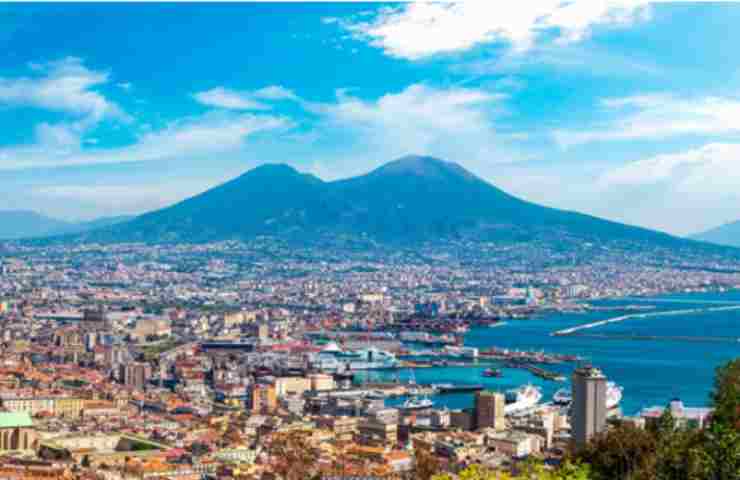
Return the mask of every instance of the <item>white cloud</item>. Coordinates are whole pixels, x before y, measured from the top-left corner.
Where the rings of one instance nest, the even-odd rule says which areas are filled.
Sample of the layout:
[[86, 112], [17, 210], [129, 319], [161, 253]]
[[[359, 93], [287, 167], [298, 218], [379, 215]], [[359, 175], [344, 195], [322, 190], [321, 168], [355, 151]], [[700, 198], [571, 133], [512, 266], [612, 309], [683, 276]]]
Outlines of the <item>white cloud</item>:
[[235, 110], [265, 110], [270, 107], [255, 100], [250, 93], [240, 92], [220, 87], [194, 94], [193, 97], [200, 103], [207, 106]]
[[34, 197], [40, 199], [45, 203], [55, 202], [60, 203], [66, 207], [63, 211], [69, 209], [71, 203], [77, 211], [91, 211], [90, 217], [96, 217], [102, 215], [115, 215], [125, 213], [138, 213], [148, 211], [166, 206], [203, 191], [221, 182], [217, 180], [213, 182], [179, 182], [169, 185], [165, 188], [160, 184], [104, 185], [56, 185], [36, 187], [32, 191]]
[[202, 116], [190, 118], [175, 122], [161, 130], [145, 133], [133, 145], [117, 148], [83, 148], [77, 143], [66, 143], [61, 141], [56, 144], [50, 143], [48, 139], [57, 136], [64, 140], [63, 133], [45, 129], [35, 145], [0, 149], [0, 170], [60, 166], [150, 161], [200, 156], [215, 153], [235, 151], [243, 147], [245, 141], [249, 136], [266, 131], [287, 128], [291, 125], [289, 121], [281, 117], [221, 112], [212, 112]]
[[31, 69], [37, 74], [31, 77], [9, 78], [0, 76], [0, 102], [12, 106], [27, 106], [70, 114], [80, 118], [87, 125], [96, 123], [105, 118], [126, 120], [130, 119], [118, 106], [93, 89], [108, 82], [109, 73], [91, 70], [85, 67], [80, 59], [71, 56], [61, 60], [42, 64], [31, 64]]
[[269, 86], [253, 91], [238, 91], [222, 87], [218, 87], [205, 91], [196, 93], [192, 96], [201, 104], [213, 107], [234, 110], [267, 110], [272, 107], [262, 101], [264, 100], [271, 101], [294, 100], [298, 100], [298, 97], [290, 90], [284, 87], [274, 85]]
[[334, 139], [323, 159], [317, 159], [312, 171], [326, 178], [333, 178], [366, 172], [370, 168], [406, 154], [425, 154], [461, 162], [479, 172], [496, 163], [518, 159], [504, 151], [509, 138], [498, 133], [493, 120], [504, 111], [501, 102], [503, 95], [478, 89], [458, 88], [437, 88], [421, 84], [414, 84], [399, 92], [389, 93], [373, 100], [367, 100], [340, 90], [334, 103], [303, 103], [308, 109], [320, 118], [314, 130], [319, 131], [319, 144], [325, 139]]
[[607, 202], [619, 207], [619, 212], [613, 212], [613, 218], [626, 219], [655, 228], [668, 230], [681, 234], [691, 233], [704, 230], [728, 221], [740, 218], [740, 192], [737, 188], [740, 183], [740, 143], [711, 143], [682, 152], [659, 155], [627, 164], [604, 173], [598, 180], [598, 186], [604, 198], [611, 199]]
[[273, 86], [264, 87], [254, 92], [254, 96], [260, 98], [270, 100], [297, 100], [298, 98], [294, 92], [284, 87], [280, 86], [273, 85]]
[[614, 120], [592, 128], [578, 131], [566, 130], [558, 130], [553, 133], [556, 140], [563, 147], [598, 141], [607, 141], [631, 139], [660, 139], [682, 135], [723, 135], [740, 133], [740, 100], [734, 98], [709, 96], [697, 98], [684, 98], [668, 94], [651, 94], [603, 100], [601, 104], [607, 114], [617, 116]]
[[669, 184], [674, 191], [684, 193], [705, 193], [735, 191], [740, 183], [740, 144], [732, 143], [710, 143], [701, 147], [678, 153], [664, 154], [626, 164], [603, 175], [599, 182], [604, 186]]
[[500, 42], [508, 44], [516, 51], [526, 51], [537, 43], [538, 39], [546, 36], [561, 44], [576, 42], [587, 36], [595, 26], [625, 26], [649, 17], [648, 2], [643, 0], [537, 0], [519, 3], [474, 0], [463, 2], [415, 2], [393, 8], [386, 7], [379, 10], [375, 18], [369, 21], [324, 19], [325, 24], [338, 23], [355, 36], [381, 49], [390, 56], [414, 60], [440, 54], [465, 51], [483, 43]]

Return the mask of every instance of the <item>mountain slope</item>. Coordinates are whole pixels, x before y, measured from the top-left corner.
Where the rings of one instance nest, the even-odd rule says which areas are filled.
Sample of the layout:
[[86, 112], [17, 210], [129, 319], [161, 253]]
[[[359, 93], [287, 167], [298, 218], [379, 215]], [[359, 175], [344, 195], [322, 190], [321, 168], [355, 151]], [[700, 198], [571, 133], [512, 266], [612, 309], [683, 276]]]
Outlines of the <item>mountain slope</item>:
[[51, 235], [59, 231], [72, 226], [73, 224], [42, 215], [34, 211], [22, 210], [7, 210], [5, 211], [0, 211], [0, 239], [15, 239], [31, 237], [37, 237]]
[[697, 246], [701, 244], [662, 233], [609, 221], [578, 213], [544, 207], [516, 198], [475, 176], [458, 165], [429, 157], [408, 156], [389, 163], [365, 175], [328, 183], [284, 165], [267, 165], [256, 168], [233, 180], [169, 207], [142, 215], [131, 221], [86, 234], [80, 239], [94, 241], [197, 242], [230, 239], [247, 239], [262, 235], [272, 235], [299, 241], [344, 238], [357, 238], [396, 244], [407, 244], [447, 239], [504, 240], [514, 241], [539, 240], [556, 243], [570, 241], [649, 243], [658, 246]]
[[691, 236], [691, 238], [701, 241], [709, 242], [721, 245], [740, 247], [740, 220], [725, 224], [695, 235]]
[[131, 220], [136, 217], [126, 215], [100, 218], [89, 221], [76, 223], [51, 218], [33, 211], [19, 210], [0, 211], [0, 239], [15, 239], [45, 237], [55, 235], [73, 234], [91, 231], [98, 228], [102, 228]]

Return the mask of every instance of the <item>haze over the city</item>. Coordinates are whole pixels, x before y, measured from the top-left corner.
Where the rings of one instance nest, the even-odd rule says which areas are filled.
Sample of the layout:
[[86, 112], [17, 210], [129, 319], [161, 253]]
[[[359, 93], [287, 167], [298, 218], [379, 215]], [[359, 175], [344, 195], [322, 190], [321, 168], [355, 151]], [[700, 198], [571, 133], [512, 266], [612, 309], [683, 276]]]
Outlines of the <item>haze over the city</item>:
[[454, 4], [303, 4], [287, 6], [267, 4], [213, 5], [4, 5], [0, 17], [0, 122], [3, 132], [0, 148], [0, 209], [28, 209], [68, 221], [141, 213], [182, 200], [264, 163], [285, 163], [326, 180], [356, 176], [406, 154], [428, 155], [455, 162], [493, 184], [524, 199], [680, 235], [698, 232], [740, 218], [737, 184], [740, 179], [738, 131], [740, 77], [735, 63], [740, 5], [625, 2], [610, 3], [545, 1], [502, 8], [494, 2]]

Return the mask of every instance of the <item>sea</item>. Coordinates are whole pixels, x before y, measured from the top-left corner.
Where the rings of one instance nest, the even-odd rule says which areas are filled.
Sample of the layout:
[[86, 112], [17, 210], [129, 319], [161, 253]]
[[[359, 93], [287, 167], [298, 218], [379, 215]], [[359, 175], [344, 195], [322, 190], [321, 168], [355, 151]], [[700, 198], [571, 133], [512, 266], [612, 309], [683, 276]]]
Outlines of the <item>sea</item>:
[[[666, 405], [671, 399], [680, 398], [686, 406], [708, 406], [716, 367], [740, 355], [740, 310], [706, 311], [711, 308], [740, 305], [740, 290], [723, 292], [674, 294], [661, 296], [589, 301], [591, 305], [614, 308], [607, 311], [589, 311], [585, 313], [569, 313], [547, 312], [525, 319], [507, 319], [503, 326], [472, 328], [465, 336], [465, 345], [483, 348], [496, 347], [552, 353], [575, 354], [602, 370], [608, 378], [623, 387], [623, 398], [620, 406], [624, 415], [636, 415], [644, 407]], [[412, 379], [419, 384], [441, 383], [482, 384], [489, 389], [504, 391], [529, 383], [542, 387], [543, 402], [549, 401], [559, 388], [570, 388], [569, 381], [557, 382], [540, 379], [527, 371], [496, 366], [504, 372], [501, 378], [487, 378], [481, 373], [492, 364], [487, 359], [462, 366], [419, 368], [412, 370], [363, 372], [360, 379], [379, 381]], [[551, 332], [583, 324], [640, 312], [628, 311], [619, 307], [637, 305], [650, 308], [646, 313], [693, 310], [687, 313], [635, 317], [581, 331], [590, 334], [609, 334], [603, 338], [583, 336], [552, 336]], [[473, 393], [460, 393], [432, 396], [435, 406], [455, 409], [472, 407]], [[576, 363], [543, 366], [548, 370], [563, 373], [569, 380]], [[386, 399], [387, 405], [396, 405], [405, 399]]]

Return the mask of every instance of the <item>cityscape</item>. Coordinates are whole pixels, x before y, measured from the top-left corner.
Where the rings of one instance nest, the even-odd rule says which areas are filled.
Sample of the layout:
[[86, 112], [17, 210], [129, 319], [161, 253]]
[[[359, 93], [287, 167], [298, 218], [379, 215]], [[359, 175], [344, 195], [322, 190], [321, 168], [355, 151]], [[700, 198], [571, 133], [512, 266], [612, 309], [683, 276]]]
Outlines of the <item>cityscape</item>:
[[[0, 118], [9, 128], [0, 137], [0, 174], [8, 188], [0, 196], [0, 479], [489, 480], [740, 480], [740, 239], [733, 115], [740, 111], [733, 94], [709, 90], [725, 73], [726, 57], [701, 59], [718, 75], [709, 83], [703, 70], [666, 54], [663, 35], [691, 24], [710, 46], [720, 30], [732, 46], [740, 4], [535, 1], [530, 6], [506, 8], [486, 2], [157, 4], [10, 4], [1, 6], [9, 28], [0, 37], [9, 54], [0, 71]], [[689, 101], [663, 91], [667, 71], [684, 72], [674, 85], [695, 92]], [[633, 92], [638, 77], [652, 93]], [[597, 118], [603, 109], [626, 116]]]

